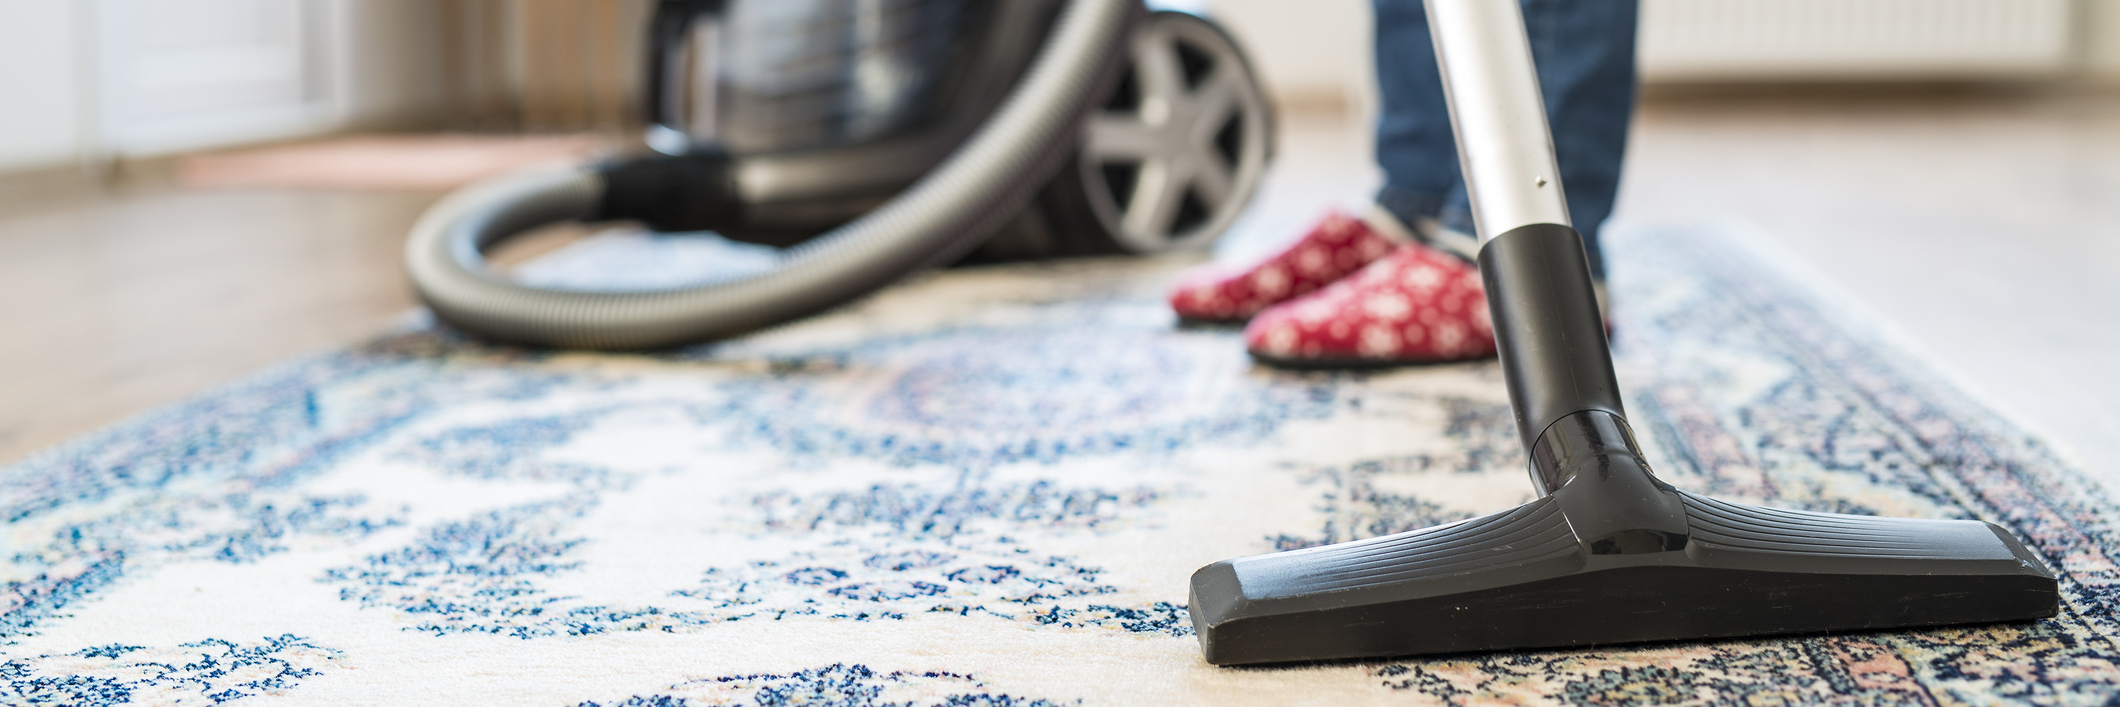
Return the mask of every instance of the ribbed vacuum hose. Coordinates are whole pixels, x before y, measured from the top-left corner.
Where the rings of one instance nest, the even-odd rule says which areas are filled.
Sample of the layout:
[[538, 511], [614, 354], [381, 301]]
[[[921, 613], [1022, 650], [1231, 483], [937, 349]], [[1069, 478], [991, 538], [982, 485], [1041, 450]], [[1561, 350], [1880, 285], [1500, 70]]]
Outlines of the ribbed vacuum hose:
[[1059, 165], [1073, 140], [1092, 93], [1114, 59], [1139, 8], [1139, 0], [1071, 0], [1022, 81], [990, 119], [940, 166], [876, 211], [784, 252], [780, 267], [755, 277], [672, 290], [606, 293], [544, 290], [512, 282], [484, 269], [480, 247], [540, 224], [591, 217], [603, 192], [602, 177], [588, 168], [504, 177], [468, 187], [438, 203], [416, 223], [407, 243], [407, 268], [417, 292], [442, 320], [473, 334], [502, 341], [552, 347], [616, 350], [659, 348], [726, 337], [787, 321], [859, 297], [919, 268], [953, 260], [974, 247], [1020, 209]]

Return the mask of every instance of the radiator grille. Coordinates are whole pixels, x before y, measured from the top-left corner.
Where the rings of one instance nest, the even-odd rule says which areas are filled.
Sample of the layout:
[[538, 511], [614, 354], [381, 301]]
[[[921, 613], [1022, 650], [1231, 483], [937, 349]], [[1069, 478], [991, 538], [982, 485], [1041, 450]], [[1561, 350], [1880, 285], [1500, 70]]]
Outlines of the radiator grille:
[[1729, 79], [1902, 78], [1978, 78], [2049, 74], [2065, 70], [2071, 63], [2074, 40], [2070, 22], [2076, 10], [2073, 0], [1643, 0], [1640, 51], [1641, 70], [1646, 80]]

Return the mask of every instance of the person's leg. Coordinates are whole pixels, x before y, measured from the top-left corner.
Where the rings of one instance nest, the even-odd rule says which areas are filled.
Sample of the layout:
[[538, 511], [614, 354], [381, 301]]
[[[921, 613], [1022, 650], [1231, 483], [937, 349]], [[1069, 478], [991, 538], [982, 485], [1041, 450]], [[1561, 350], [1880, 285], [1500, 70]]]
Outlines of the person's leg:
[[[1635, 51], [1637, 0], [1521, 0], [1572, 220], [1585, 239], [1595, 273], [1604, 275], [1597, 234], [1613, 208], [1629, 122], [1636, 96]], [[1470, 235], [1473, 226], [1425, 11], [1421, 0], [1374, 0], [1375, 58], [1381, 110], [1376, 133], [1376, 160], [1387, 176], [1376, 203], [1407, 224], [1435, 218], [1443, 229]]]
[[1538, 73], [1571, 220], [1583, 237], [1594, 274], [1602, 281], [1604, 272], [1599, 233], [1616, 200], [1628, 128], [1636, 98], [1635, 43], [1637, 23], [1637, 0], [1522, 0], [1526, 25]]
[[[1376, 157], [1388, 177], [1368, 215], [1330, 214], [1313, 228], [1265, 258], [1238, 266], [1212, 265], [1188, 273], [1170, 290], [1169, 305], [1181, 320], [1196, 322], [1243, 322], [1267, 308], [1311, 293], [1367, 266], [1420, 234], [1421, 223], [1434, 220], [1455, 189], [1461, 192], [1454, 142], [1421, 0], [1375, 0], [1375, 58], [1384, 103], [1377, 133]], [[1462, 245], [1457, 250], [1472, 258], [1473, 245]]]
[[1478, 245], [1467, 236], [1454, 237], [1434, 232], [1433, 224], [1453, 201], [1464, 201], [1455, 139], [1422, 0], [1373, 0], [1376, 69], [1381, 110], [1376, 129], [1376, 160], [1386, 177], [1374, 200], [1379, 209], [1414, 232], [1423, 243], [1407, 243], [1355, 273], [1315, 292], [1263, 310], [1244, 331], [1247, 349], [1258, 361], [1280, 366], [1334, 368], [1459, 360], [1493, 355], [1494, 345], [1477, 269], [1471, 262]]
[[1377, 205], [1408, 226], [1438, 218], [1453, 199], [1462, 199], [1462, 188], [1455, 142], [1424, 7], [1421, 0], [1373, 0], [1374, 58], [1380, 108], [1375, 137], [1375, 158], [1386, 178], [1375, 198]]
[[[1374, 0], [1379, 84], [1383, 111], [1377, 130], [1377, 160], [1387, 176], [1376, 202], [1407, 224], [1435, 217], [1443, 233], [1425, 234], [1436, 248], [1409, 244], [1337, 283], [1261, 311], [1245, 330], [1246, 346], [1256, 359], [1279, 366], [1341, 367], [1458, 360], [1494, 355], [1492, 334], [1471, 246], [1447, 233], [1470, 234], [1473, 227], [1424, 9], [1417, 0]], [[1521, 0], [1572, 221], [1584, 235], [1594, 274], [1603, 279], [1598, 233], [1613, 204], [1634, 96], [1633, 59], [1635, 0]]]

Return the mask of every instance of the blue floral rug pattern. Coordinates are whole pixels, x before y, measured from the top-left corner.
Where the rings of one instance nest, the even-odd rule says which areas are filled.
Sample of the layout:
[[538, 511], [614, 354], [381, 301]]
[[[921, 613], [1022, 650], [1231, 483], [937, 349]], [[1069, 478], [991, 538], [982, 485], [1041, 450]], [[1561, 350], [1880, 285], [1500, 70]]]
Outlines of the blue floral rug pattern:
[[1374, 536], [1501, 510], [1531, 498], [1498, 373], [1491, 362], [1357, 374], [1281, 373], [1250, 365], [1233, 331], [1175, 328], [1159, 297], [1178, 260], [1088, 261], [934, 274], [830, 315], [737, 341], [650, 357], [551, 353], [486, 346], [425, 327], [281, 367], [224, 390], [106, 429], [0, 471], [0, 704], [491, 702], [563, 705], [1014, 705], [1286, 702], [1662, 704], [2104, 702], [2120, 695], [2114, 620], [2113, 510], [2101, 492], [2042, 445], [1957, 390], [1769, 251], [1725, 235], [1635, 230], [1614, 236], [1617, 345], [1633, 419], [1667, 481], [1734, 500], [1831, 512], [1992, 520], [2016, 532], [2062, 574], [2068, 601], [2060, 618], [2033, 624], [1232, 670], [1202, 664], [1183, 605], [1189, 572], [1216, 559]]

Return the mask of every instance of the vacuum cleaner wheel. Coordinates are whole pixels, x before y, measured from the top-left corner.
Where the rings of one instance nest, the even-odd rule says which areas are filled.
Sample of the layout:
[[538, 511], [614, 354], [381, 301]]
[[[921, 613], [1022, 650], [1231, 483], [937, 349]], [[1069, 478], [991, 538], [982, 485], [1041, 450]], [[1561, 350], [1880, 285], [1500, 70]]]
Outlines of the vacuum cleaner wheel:
[[1129, 41], [1130, 63], [1112, 94], [1087, 120], [1073, 166], [1052, 185], [1052, 207], [1093, 215], [1095, 228], [1122, 252], [1149, 253], [1205, 243], [1224, 231], [1248, 203], [1272, 153], [1272, 111], [1254, 72], [1236, 42], [1212, 22], [1184, 12], [1158, 11], [1136, 27]]

